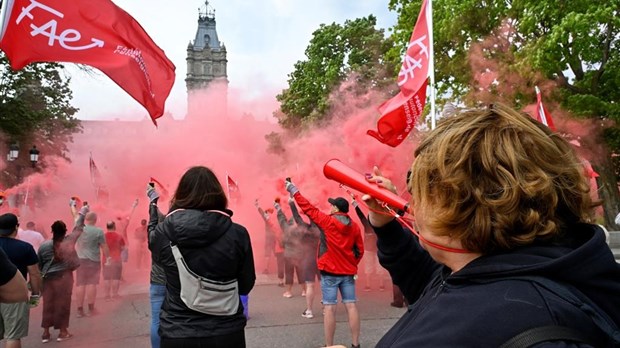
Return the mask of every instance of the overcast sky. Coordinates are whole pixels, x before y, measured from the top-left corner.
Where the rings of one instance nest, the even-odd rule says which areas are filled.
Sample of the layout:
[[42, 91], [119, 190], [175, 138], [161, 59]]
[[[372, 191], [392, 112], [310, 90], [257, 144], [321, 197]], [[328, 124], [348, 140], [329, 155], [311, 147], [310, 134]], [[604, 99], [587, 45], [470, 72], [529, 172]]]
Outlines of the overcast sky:
[[[396, 22], [396, 14], [387, 10], [388, 0], [218, 0], [213, 0], [208, 3], [215, 9], [218, 37], [227, 47], [229, 85], [231, 89], [240, 90], [248, 99], [261, 97], [258, 92], [273, 97], [286, 86], [288, 73], [292, 72], [294, 63], [304, 58], [304, 51], [308, 44], [312, 33], [322, 23], [343, 23], [347, 19], [352, 19], [374, 14], [378, 19], [378, 27], [389, 28]], [[166, 110], [172, 112], [175, 118], [184, 118], [186, 97], [185, 81], [186, 69], [186, 51], [189, 41], [194, 39], [197, 27], [198, 8], [204, 6], [204, 0], [113, 0], [116, 4], [133, 16], [140, 23], [176, 66], [176, 81], [166, 104]], [[142, 118], [147, 115], [143, 108], [103, 74], [90, 75], [69, 67], [74, 95], [73, 104], [80, 109], [76, 116], [81, 119]]]

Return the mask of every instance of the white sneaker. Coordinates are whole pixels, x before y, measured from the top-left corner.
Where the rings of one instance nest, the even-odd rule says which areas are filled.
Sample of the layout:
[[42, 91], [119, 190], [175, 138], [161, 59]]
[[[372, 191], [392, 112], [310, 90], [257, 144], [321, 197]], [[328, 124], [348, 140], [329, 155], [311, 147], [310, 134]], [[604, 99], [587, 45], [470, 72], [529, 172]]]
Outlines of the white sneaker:
[[310, 319], [314, 318], [312, 311], [306, 310], [302, 313], [302, 317]]
[[287, 291], [281, 295], [286, 298], [290, 298], [293, 297], [292, 293]]

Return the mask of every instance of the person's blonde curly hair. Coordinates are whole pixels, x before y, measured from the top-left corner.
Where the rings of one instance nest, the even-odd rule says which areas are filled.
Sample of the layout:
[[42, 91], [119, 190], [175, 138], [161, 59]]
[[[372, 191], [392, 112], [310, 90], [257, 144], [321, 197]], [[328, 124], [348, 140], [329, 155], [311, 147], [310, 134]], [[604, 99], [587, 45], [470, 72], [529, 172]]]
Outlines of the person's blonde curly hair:
[[421, 143], [415, 152], [411, 178], [412, 205], [424, 212], [425, 225], [435, 235], [448, 235], [460, 241], [468, 251], [486, 254], [530, 244], [537, 240], [553, 240], [567, 224], [589, 221], [592, 207], [589, 183], [585, 176], [583, 164], [566, 141], [530, 117], [503, 105], [497, 104], [484, 109], [464, 110], [442, 121]]

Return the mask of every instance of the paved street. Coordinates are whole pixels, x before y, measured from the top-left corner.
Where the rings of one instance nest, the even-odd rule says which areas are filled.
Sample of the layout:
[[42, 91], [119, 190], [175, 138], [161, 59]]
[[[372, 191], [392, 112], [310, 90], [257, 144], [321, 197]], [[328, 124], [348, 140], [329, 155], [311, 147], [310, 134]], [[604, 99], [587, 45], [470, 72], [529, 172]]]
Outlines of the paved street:
[[[41, 344], [41, 307], [31, 310], [30, 334], [23, 342], [23, 347], [86, 347], [90, 348], [111, 347], [120, 347], [143, 348], [150, 347], [149, 334], [150, 316], [150, 307], [148, 295], [148, 280], [142, 276], [143, 280], [133, 283], [126, 281], [121, 288], [123, 299], [111, 302], [104, 302], [102, 298], [97, 299], [97, 308], [101, 313], [97, 316], [82, 318], [75, 318], [75, 305], [72, 306], [71, 331], [75, 337], [65, 342], [51, 341], [45, 344]], [[301, 297], [299, 286], [294, 287], [294, 297], [289, 299], [281, 296], [283, 289], [275, 286], [275, 279], [260, 274], [257, 284], [250, 295], [250, 319], [246, 328], [246, 339], [248, 348], [267, 347], [271, 348], [288, 347], [320, 347], [323, 343], [323, 329], [320, 302], [315, 300], [315, 319], [307, 319], [300, 316], [305, 306], [305, 298]], [[369, 292], [362, 292], [358, 282], [358, 304], [361, 317], [361, 343], [363, 347], [373, 347], [386, 330], [401, 316], [404, 310], [390, 307], [391, 291], [380, 292], [376, 290]], [[350, 347], [350, 336], [346, 319], [346, 312], [343, 306], [339, 305], [337, 315], [337, 325], [335, 343]], [[136, 279], [136, 275], [127, 274], [127, 279]], [[51, 338], [55, 339], [56, 331]]]

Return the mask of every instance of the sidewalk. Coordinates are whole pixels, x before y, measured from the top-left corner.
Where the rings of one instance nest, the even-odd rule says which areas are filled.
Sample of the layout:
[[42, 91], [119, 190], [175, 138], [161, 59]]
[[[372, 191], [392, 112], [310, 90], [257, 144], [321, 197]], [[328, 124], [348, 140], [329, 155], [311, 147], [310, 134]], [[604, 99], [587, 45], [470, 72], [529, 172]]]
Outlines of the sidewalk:
[[[105, 303], [101, 297], [97, 299], [96, 307], [101, 313], [94, 317], [76, 318], [73, 304], [70, 331], [74, 336], [71, 340], [63, 342], [55, 342], [57, 331], [53, 331], [51, 342], [42, 345], [40, 337], [42, 332], [40, 327], [42, 306], [31, 310], [29, 337], [22, 340], [23, 347], [61, 347], [65, 348], [80, 347], [96, 348], [119, 347], [144, 348], [150, 347], [149, 329], [150, 325], [150, 304], [148, 296], [148, 282], [145, 277], [144, 281], [133, 283], [125, 282], [121, 287], [122, 299]], [[283, 288], [276, 286], [277, 281], [273, 276], [257, 275], [257, 283], [250, 295], [250, 319], [245, 331], [248, 348], [320, 347], [324, 344], [320, 297], [315, 298], [314, 319], [302, 318], [301, 314], [305, 307], [305, 298], [301, 297], [299, 285], [295, 285], [292, 299], [282, 297]], [[390, 307], [391, 291], [362, 292], [358, 283], [358, 307], [361, 318], [361, 343], [363, 347], [373, 347], [384, 334], [406, 310]], [[339, 304], [337, 311], [337, 323], [335, 343], [350, 346], [350, 335], [347, 323], [346, 310]], [[103, 294], [100, 288], [98, 292], [99, 297]]]

